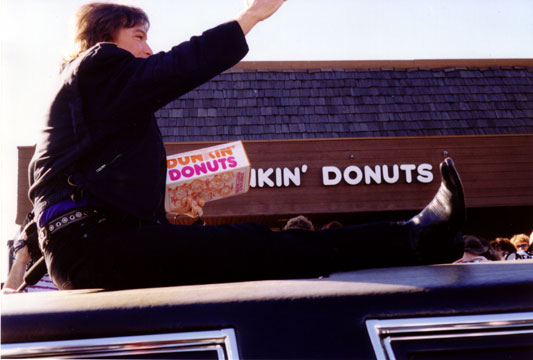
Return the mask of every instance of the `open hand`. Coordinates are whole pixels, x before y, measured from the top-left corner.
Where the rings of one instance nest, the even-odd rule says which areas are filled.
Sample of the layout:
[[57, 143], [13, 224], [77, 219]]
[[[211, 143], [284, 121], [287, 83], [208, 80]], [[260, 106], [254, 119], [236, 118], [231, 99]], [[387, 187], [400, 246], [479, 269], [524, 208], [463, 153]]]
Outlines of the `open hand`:
[[239, 23], [242, 29], [244, 34], [246, 34], [259, 22], [268, 18], [277, 11], [286, 0], [245, 0], [245, 9], [236, 19]]
[[246, 11], [250, 11], [254, 15], [256, 16], [258, 21], [261, 21], [266, 19], [276, 12], [286, 0], [245, 0]]

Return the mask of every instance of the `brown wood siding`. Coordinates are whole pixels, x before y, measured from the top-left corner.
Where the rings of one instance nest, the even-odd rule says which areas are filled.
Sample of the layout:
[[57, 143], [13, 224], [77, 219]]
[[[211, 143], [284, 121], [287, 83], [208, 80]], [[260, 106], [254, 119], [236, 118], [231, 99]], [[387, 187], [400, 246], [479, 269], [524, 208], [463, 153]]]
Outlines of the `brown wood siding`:
[[35, 148], [34, 146], [25, 146], [21, 147], [18, 147], [18, 160], [17, 183], [17, 208], [16, 223], [21, 225], [26, 215], [31, 209], [31, 204], [29, 200], [28, 193], [29, 184], [28, 175], [28, 166], [31, 159], [33, 155]]
[[[533, 135], [511, 135], [506, 136], [483, 136], [328, 139], [277, 141], [248, 141], [244, 143], [253, 168], [293, 168], [307, 164], [308, 170], [302, 177], [302, 186], [253, 188], [246, 194], [206, 204], [204, 209], [206, 217], [223, 218], [229, 222], [234, 219], [250, 216], [255, 219], [280, 214], [314, 214], [414, 210], [424, 207], [439, 187], [440, 177], [438, 166], [446, 153], [454, 159], [464, 184], [468, 208], [520, 206], [533, 206], [533, 157], [530, 152], [533, 147]], [[407, 184], [403, 175], [396, 184], [368, 184], [348, 185], [343, 181], [335, 186], [322, 186], [322, 166], [329, 165], [337, 167], [341, 170], [354, 164], [362, 169], [366, 165], [420, 164], [427, 163], [432, 164], [434, 180], [428, 184], [414, 182]], [[33, 152], [34, 147], [20, 147], [19, 152], [19, 185], [17, 222], [21, 221], [30, 206], [27, 200], [27, 165]], [[168, 155], [214, 145], [216, 143], [172, 143], [166, 144]]]

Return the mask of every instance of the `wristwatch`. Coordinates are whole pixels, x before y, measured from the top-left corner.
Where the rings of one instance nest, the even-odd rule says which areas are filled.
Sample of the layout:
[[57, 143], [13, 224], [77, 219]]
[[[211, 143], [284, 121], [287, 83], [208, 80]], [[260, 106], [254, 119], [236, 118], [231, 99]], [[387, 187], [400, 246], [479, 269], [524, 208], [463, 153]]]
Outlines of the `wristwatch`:
[[13, 252], [13, 254], [15, 254], [21, 249], [27, 245], [25, 240], [21, 239], [15, 241], [13, 247], [12, 246]]

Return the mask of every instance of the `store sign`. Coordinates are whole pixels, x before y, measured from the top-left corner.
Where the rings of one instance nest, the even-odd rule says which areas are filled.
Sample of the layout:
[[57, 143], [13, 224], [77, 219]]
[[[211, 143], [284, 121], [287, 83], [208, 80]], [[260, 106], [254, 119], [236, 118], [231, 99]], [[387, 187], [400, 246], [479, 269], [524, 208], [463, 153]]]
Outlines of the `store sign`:
[[350, 185], [357, 185], [362, 183], [367, 184], [373, 183], [378, 184], [386, 183], [393, 184], [403, 180], [407, 183], [413, 183], [415, 180], [420, 183], [428, 183], [433, 182], [432, 165], [425, 163], [419, 165], [411, 164], [391, 165], [376, 165], [372, 167], [367, 165], [363, 167], [355, 166], [349, 166], [342, 170], [334, 166], [326, 166], [322, 167], [322, 177], [323, 185], [330, 186], [336, 185], [343, 181]]
[[[372, 184], [394, 184], [399, 182], [412, 183], [430, 183], [435, 179], [432, 172], [433, 166], [427, 163], [420, 164], [405, 164], [379, 165], [349, 166], [345, 168], [340, 168], [336, 166], [322, 166], [321, 171], [322, 185], [327, 186], [334, 186], [344, 182], [349, 185]], [[292, 169], [286, 168], [265, 168], [251, 169], [250, 185], [252, 188], [301, 186], [302, 182], [302, 177], [308, 172], [308, 166], [305, 164]]]
[[285, 168], [270, 168], [265, 170], [261, 168], [257, 169], [253, 168], [251, 170], [250, 183], [250, 187], [254, 188], [257, 187], [288, 187], [292, 185], [299, 187], [301, 184], [301, 177], [308, 171], [308, 166], [304, 164], [301, 167], [297, 167], [293, 169]]

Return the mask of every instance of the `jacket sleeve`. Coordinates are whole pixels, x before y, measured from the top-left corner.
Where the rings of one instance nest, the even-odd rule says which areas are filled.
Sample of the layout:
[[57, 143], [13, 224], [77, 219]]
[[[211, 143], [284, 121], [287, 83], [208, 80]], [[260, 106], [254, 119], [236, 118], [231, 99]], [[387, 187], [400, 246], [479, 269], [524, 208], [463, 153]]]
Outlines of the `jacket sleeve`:
[[136, 58], [130, 53], [110, 43], [102, 43], [89, 55], [80, 68], [80, 87], [86, 111], [98, 113], [97, 117], [109, 117], [113, 119], [126, 119], [140, 113], [154, 112], [172, 100], [184, 94], [238, 63], [249, 51], [243, 32], [236, 20], [218, 26], [205, 32], [200, 36], [193, 37], [188, 41], [174, 47], [169, 51], [155, 54], [146, 59]]

